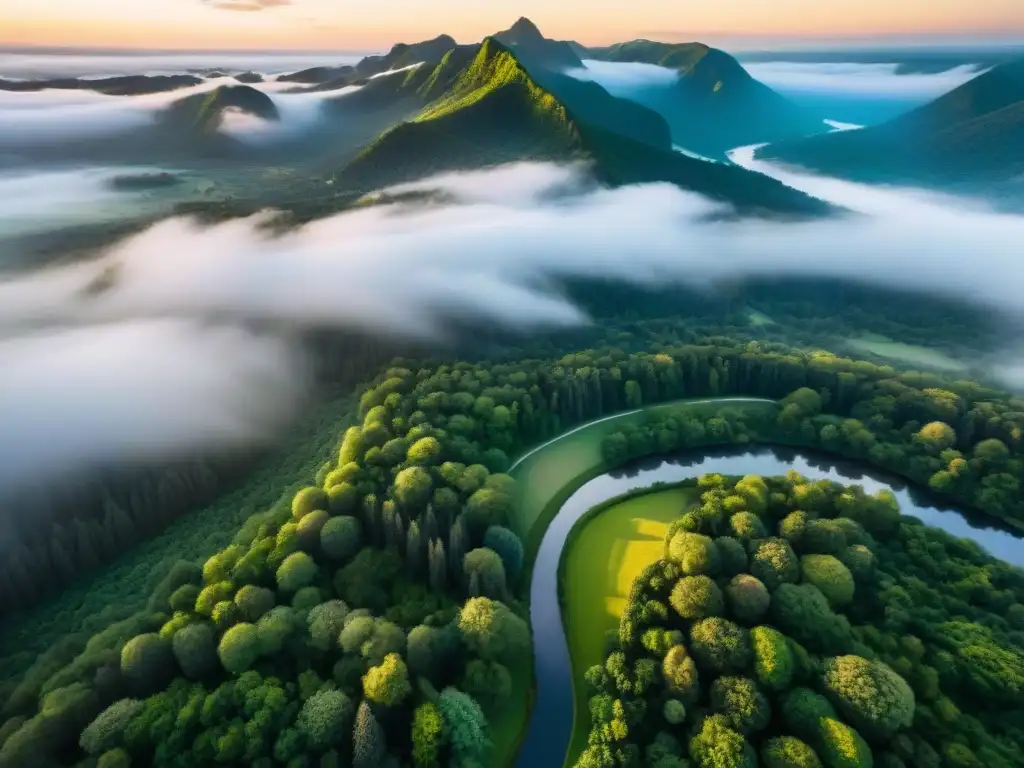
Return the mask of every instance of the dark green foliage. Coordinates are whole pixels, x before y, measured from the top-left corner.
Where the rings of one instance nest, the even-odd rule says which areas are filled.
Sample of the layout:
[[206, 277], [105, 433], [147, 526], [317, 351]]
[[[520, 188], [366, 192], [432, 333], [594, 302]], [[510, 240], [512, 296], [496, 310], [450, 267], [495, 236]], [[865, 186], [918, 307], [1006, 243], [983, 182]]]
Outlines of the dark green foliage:
[[385, 735], [382, 728], [373, 714], [367, 702], [363, 701], [357, 711], [353, 727], [352, 739], [353, 749], [352, 768], [377, 768], [381, 765], [386, 749]]
[[761, 620], [769, 609], [771, 598], [765, 585], [759, 580], [749, 574], [739, 574], [731, 579], [725, 590], [730, 611], [735, 619], [742, 624], [749, 626], [755, 624]]
[[478, 704], [469, 696], [454, 688], [447, 688], [440, 693], [437, 704], [445, 724], [445, 730], [449, 737], [453, 758], [456, 765], [486, 764], [487, 757], [491, 749], [491, 743], [486, 719]]
[[487, 597], [500, 600], [506, 598], [507, 586], [505, 569], [502, 560], [497, 552], [485, 547], [472, 550], [465, 555], [463, 562], [463, 570], [467, 583], [475, 576], [479, 581], [480, 592], [475, 596]]
[[349, 613], [348, 606], [341, 600], [332, 600], [311, 608], [307, 616], [307, 622], [309, 634], [309, 642], [312, 647], [322, 651], [329, 651], [338, 645], [345, 618]]
[[508, 663], [522, 657], [529, 650], [530, 636], [529, 629], [525, 621], [514, 614], [502, 603], [483, 597], [468, 600], [460, 611], [458, 618], [458, 626], [464, 642], [469, 649], [483, 658]]
[[165, 686], [174, 674], [174, 658], [169, 641], [154, 634], [142, 634], [126, 643], [121, 653], [120, 662], [121, 675], [140, 693], [148, 693]]
[[748, 735], [763, 730], [768, 724], [771, 718], [771, 707], [767, 698], [752, 680], [742, 677], [723, 676], [716, 679], [710, 687], [710, 701], [712, 710], [725, 716], [733, 728], [743, 734]]
[[322, 690], [309, 697], [303, 704], [296, 721], [296, 728], [304, 736], [308, 745], [319, 752], [341, 744], [349, 728], [354, 709], [352, 703], [344, 693], [334, 690]]
[[213, 626], [205, 622], [198, 622], [189, 625], [176, 632], [171, 641], [173, 654], [183, 674], [189, 679], [200, 680], [212, 674], [218, 669], [217, 638]]
[[773, 595], [770, 614], [773, 623], [782, 631], [810, 649], [826, 652], [841, 651], [849, 645], [849, 625], [844, 618], [833, 613], [826, 598], [819, 589], [811, 584], [782, 584]]
[[841, 561], [830, 555], [806, 555], [800, 559], [803, 580], [817, 587], [825, 596], [834, 608], [849, 604], [854, 598], [855, 586], [852, 574]]
[[764, 768], [822, 768], [820, 760], [812, 748], [804, 742], [792, 736], [780, 736], [766, 741], [762, 746], [760, 754]]
[[714, 540], [720, 556], [720, 573], [725, 576], [734, 576], [746, 572], [748, 567], [748, 560], [747, 553], [743, 545], [738, 540], [728, 536], [720, 536]]
[[516, 584], [523, 566], [524, 553], [522, 542], [514, 532], [501, 526], [492, 526], [487, 529], [483, 541], [484, 546], [494, 551], [501, 557], [509, 583]]
[[250, 668], [255, 662], [261, 653], [260, 642], [256, 626], [249, 623], [239, 623], [227, 630], [222, 637], [217, 649], [218, 655], [225, 669], [229, 672], [235, 674], [241, 674]]
[[81, 747], [90, 755], [99, 755], [120, 745], [123, 733], [129, 722], [144, 706], [143, 701], [136, 699], [121, 699], [110, 705], [93, 720], [82, 732], [80, 740]]
[[240, 612], [240, 616], [244, 621], [255, 622], [275, 606], [275, 595], [271, 590], [246, 584], [235, 594], [234, 601]]
[[782, 697], [782, 718], [789, 730], [796, 735], [808, 740], [812, 740], [818, 735], [818, 722], [824, 718], [836, 718], [836, 713], [826, 698], [806, 688], [793, 688]]

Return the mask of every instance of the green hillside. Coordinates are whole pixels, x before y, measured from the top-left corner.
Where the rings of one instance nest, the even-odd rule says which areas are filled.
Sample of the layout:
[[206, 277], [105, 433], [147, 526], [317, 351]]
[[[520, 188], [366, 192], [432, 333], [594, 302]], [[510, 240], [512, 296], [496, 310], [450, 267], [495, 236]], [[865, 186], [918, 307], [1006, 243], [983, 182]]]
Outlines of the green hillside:
[[601, 48], [589, 49], [590, 58], [607, 62], [652, 64], [677, 70], [680, 77], [674, 87], [649, 89], [636, 95], [637, 100], [655, 109], [667, 119], [676, 143], [698, 153], [719, 158], [728, 150], [738, 146], [776, 141], [826, 130], [823, 123], [751, 76], [736, 59], [724, 52], [700, 43], [669, 44], [643, 40], [637, 40]]
[[782, 161], [860, 181], [910, 183], [946, 187], [1020, 181], [1024, 176], [1024, 59], [998, 66], [926, 105], [879, 126], [780, 143], [760, 150], [757, 156]]
[[[598, 86], [546, 71], [539, 79], [529, 72], [506, 46], [490, 37], [479, 46], [471, 60], [456, 73], [457, 61], [468, 58], [468, 51], [456, 48], [430, 73], [423, 67], [388, 88], [392, 98], [422, 98], [430, 101], [413, 118], [383, 133], [338, 174], [339, 189], [366, 191], [444, 171], [486, 167], [512, 161], [590, 159], [598, 175], [609, 184], [666, 181], [749, 210], [806, 215], [827, 212], [827, 206], [762, 175], [729, 166], [698, 161], [671, 150], [665, 123], [650, 111], [636, 106], [663, 127], [661, 136], [638, 135], [629, 110], [619, 110], [620, 102]], [[625, 117], [617, 126], [616, 116], [624, 113]], [[373, 98], [384, 98], [383, 90]]]

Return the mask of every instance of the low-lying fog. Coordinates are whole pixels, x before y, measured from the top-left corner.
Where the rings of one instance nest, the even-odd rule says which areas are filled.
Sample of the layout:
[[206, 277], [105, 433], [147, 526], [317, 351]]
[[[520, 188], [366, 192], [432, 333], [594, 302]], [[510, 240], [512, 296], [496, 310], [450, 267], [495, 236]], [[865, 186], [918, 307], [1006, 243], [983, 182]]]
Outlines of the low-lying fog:
[[[837, 219], [799, 224], [752, 220], [738, 222], [706, 221], [717, 204], [663, 183], [604, 190], [584, 183], [585, 168], [525, 163], [484, 172], [442, 176], [403, 188], [447, 191], [452, 202], [370, 207], [320, 220], [276, 237], [259, 229], [257, 218], [205, 227], [181, 219], [169, 220], [113, 248], [98, 261], [7, 278], [0, 286], [0, 357], [5, 375], [0, 383], [0, 485], [52, 472], [57, 445], [64, 470], [101, 460], [156, 455], [258, 439], [288, 419], [305, 382], [290, 333], [305, 326], [373, 327], [418, 337], [435, 334], [439, 317], [457, 313], [527, 330], [588, 322], [579, 310], [547, 287], [552, 276], [603, 276], [638, 283], [671, 281], [700, 286], [744, 276], [787, 274], [842, 277], [884, 286], [972, 299], [1010, 313], [1022, 312], [1019, 243], [1024, 241], [1024, 219], [911, 190], [879, 189], [782, 170], [754, 161], [750, 148], [733, 153], [733, 162], [769, 172], [796, 186], [860, 213]], [[279, 330], [256, 335], [240, 328], [247, 319], [261, 319]]]

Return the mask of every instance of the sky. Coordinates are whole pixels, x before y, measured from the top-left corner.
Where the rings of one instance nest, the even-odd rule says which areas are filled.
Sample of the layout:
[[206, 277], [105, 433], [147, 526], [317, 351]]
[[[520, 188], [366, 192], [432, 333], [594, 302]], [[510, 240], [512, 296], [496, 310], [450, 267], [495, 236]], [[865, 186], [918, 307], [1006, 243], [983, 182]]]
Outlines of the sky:
[[509, 26], [521, 14], [532, 18], [549, 37], [576, 39], [591, 46], [640, 37], [673, 41], [700, 39], [719, 45], [756, 46], [784, 40], [791, 43], [840, 38], [868, 41], [891, 35], [902, 40], [954, 35], [974, 38], [996, 36], [1024, 38], [1024, 17], [1020, 0], [743, 0], [634, 0], [628, 3], [609, 0], [524, 0], [513, 3], [506, 0], [380, 0], [374, 3], [345, 3], [337, 0], [91, 0], [1, 0], [0, 5], [0, 45], [90, 46], [159, 49], [245, 49], [367, 51], [385, 50], [394, 42], [427, 39], [443, 32], [467, 43]]

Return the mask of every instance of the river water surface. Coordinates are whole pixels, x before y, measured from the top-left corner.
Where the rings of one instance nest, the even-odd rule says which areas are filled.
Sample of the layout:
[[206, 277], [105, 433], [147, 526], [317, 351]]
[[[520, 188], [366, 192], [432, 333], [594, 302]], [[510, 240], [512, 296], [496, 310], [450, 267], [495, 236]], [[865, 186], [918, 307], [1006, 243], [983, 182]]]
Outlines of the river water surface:
[[860, 465], [808, 451], [758, 447], [715, 450], [645, 461], [593, 478], [569, 497], [549, 526], [542, 541], [532, 575], [530, 602], [536, 684], [536, 696], [528, 730], [517, 760], [517, 768], [556, 768], [562, 765], [570, 741], [573, 719], [573, 689], [569, 653], [564, 633], [558, 591], [558, 569], [565, 541], [574, 524], [590, 509], [609, 498], [659, 482], [677, 482], [711, 472], [733, 475], [782, 475], [792, 468], [811, 480], [827, 479], [850, 485], [860, 485], [870, 494], [886, 488], [895, 494], [902, 513], [961, 538], [973, 540], [994, 556], [1017, 565], [1024, 565], [1024, 539], [1013, 533], [978, 521], [955, 510], [940, 507], [893, 476], [863, 469]]

